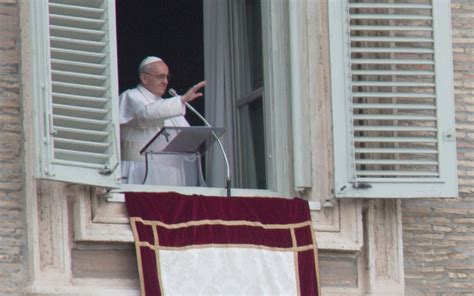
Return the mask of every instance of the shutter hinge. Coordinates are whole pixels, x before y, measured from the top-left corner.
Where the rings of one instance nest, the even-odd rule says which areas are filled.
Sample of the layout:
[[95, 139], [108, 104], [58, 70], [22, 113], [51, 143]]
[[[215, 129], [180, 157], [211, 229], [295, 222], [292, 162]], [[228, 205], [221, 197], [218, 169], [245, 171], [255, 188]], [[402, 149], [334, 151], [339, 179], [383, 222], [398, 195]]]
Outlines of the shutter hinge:
[[447, 130], [443, 132], [443, 138], [445, 142], [451, 142], [455, 141], [455, 134], [454, 130], [450, 130], [452, 129], [448, 130]]
[[57, 130], [55, 130], [53, 121], [53, 117], [52, 114], [49, 114], [48, 117], [49, 130], [49, 134], [55, 136], [53, 135], [57, 135]]
[[351, 186], [355, 189], [368, 189], [372, 188], [372, 185], [366, 182], [356, 182]]
[[99, 170], [99, 174], [106, 176], [111, 175], [117, 168], [119, 164], [119, 162], [117, 162], [111, 170], [107, 165], [103, 168]]

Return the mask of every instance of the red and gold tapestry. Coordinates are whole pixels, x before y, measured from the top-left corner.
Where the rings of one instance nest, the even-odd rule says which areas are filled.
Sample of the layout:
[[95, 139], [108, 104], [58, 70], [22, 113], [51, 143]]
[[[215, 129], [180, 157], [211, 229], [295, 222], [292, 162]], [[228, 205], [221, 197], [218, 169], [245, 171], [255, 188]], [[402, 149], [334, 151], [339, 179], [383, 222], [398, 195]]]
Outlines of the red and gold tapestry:
[[214, 197], [194, 195], [190, 196], [169, 192], [167, 193], [126, 193], [126, 203], [135, 240], [138, 268], [142, 295], [320, 295], [318, 267], [317, 262], [318, 255], [308, 203], [301, 199], [292, 199], [253, 197]]

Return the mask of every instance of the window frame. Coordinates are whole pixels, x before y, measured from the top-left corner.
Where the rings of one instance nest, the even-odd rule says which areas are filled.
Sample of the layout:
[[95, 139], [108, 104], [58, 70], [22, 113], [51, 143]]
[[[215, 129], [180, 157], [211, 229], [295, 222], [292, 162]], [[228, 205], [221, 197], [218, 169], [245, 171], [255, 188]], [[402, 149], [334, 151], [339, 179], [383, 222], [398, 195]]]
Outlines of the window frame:
[[[232, 189], [233, 193], [240, 195], [267, 196], [294, 196], [292, 154], [291, 102], [287, 99], [292, 96], [290, 90], [291, 73], [286, 67], [289, 55], [288, 34], [283, 20], [288, 19], [288, 5], [283, 1], [262, 1], [262, 28], [263, 48], [264, 55], [263, 59], [264, 83], [268, 88], [266, 95], [271, 98], [264, 111], [267, 149], [267, 189]], [[83, 184], [107, 188], [110, 194], [128, 191], [154, 191], [201, 192], [207, 194], [225, 196], [224, 188], [184, 187], [150, 186], [142, 185], [125, 185], [120, 183], [120, 176], [116, 174], [120, 171], [120, 166], [116, 167], [114, 173], [105, 179], [89, 178], [81, 179], [89, 174], [82, 172], [78, 175], [76, 167], [68, 167], [55, 173], [50, 173], [51, 159], [51, 136], [48, 126], [48, 117], [51, 111], [51, 97], [43, 88], [51, 88], [50, 73], [50, 67], [41, 67], [50, 63], [49, 47], [49, 25], [48, 2], [30, 0], [31, 9], [30, 14], [32, 21], [32, 33], [40, 30], [39, 34], [33, 34], [32, 77], [32, 88], [35, 111], [34, 115], [36, 124], [35, 138], [36, 146], [36, 178], [60, 181], [70, 183]], [[117, 57], [115, 35], [115, 21], [113, 9], [107, 9], [110, 33], [108, 37], [111, 44], [110, 59], [114, 61], [111, 86], [118, 93], [118, 74], [116, 61]], [[118, 136], [118, 103], [113, 106], [114, 113], [111, 118]], [[114, 4], [114, 0], [103, 0], [111, 8]], [[271, 51], [276, 46], [280, 47], [281, 51]]]
[[[255, 186], [259, 182], [255, 179], [258, 172], [248, 168], [251, 163], [246, 157], [252, 149], [242, 143], [252, 144], [248, 130], [245, 125], [250, 123], [241, 117], [246, 113], [245, 108], [249, 113], [251, 104], [260, 100], [262, 105], [263, 111], [262, 117], [266, 116], [265, 111], [269, 98], [265, 96], [265, 84], [264, 77], [268, 75], [263, 68], [263, 53], [261, 58], [262, 62], [261, 66], [262, 76], [261, 85], [254, 86], [252, 79], [254, 74], [252, 64], [252, 56], [251, 52], [255, 46], [260, 46], [260, 52], [263, 52], [263, 35], [265, 32], [261, 29], [260, 44], [254, 44], [253, 36], [249, 36], [251, 31], [248, 26], [253, 24], [254, 19], [248, 19], [246, 13], [248, 9], [246, 0], [228, 2], [230, 5], [231, 33], [231, 61], [233, 77], [233, 105], [234, 131], [227, 131], [233, 133], [234, 144], [233, 145], [235, 168], [235, 183], [241, 188], [246, 188], [244, 184], [255, 182]], [[265, 183], [269, 172], [267, 167], [268, 157], [268, 140], [271, 136], [266, 135], [272, 132], [266, 125], [264, 117], [263, 128], [264, 142]], [[261, 27], [265, 21], [260, 13], [260, 23]], [[257, 0], [261, 11], [263, 4], [261, 0]], [[245, 142], [246, 138], [250, 142]]]

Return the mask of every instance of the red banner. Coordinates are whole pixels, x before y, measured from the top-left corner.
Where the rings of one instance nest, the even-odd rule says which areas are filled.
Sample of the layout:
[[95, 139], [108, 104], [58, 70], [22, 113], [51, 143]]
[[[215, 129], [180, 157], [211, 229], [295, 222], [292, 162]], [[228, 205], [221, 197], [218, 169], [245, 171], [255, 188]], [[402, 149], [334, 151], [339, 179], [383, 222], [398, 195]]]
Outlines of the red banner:
[[308, 203], [301, 199], [291, 199], [256, 197], [213, 197], [193, 195], [188, 196], [171, 192], [167, 193], [126, 193], [126, 203], [135, 240], [139, 275], [142, 295], [319, 295], [319, 278], [317, 262], [317, 248], [313, 231]]

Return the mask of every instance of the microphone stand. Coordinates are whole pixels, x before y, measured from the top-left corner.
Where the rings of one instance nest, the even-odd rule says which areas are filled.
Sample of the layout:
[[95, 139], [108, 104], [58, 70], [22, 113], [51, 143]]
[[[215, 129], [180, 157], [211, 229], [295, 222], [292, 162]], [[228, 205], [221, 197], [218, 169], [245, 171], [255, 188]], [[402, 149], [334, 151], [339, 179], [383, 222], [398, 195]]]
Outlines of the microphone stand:
[[[226, 189], [227, 197], [231, 197], [231, 186], [230, 167], [229, 162], [222, 143], [219, 138], [215, 133], [216, 132], [212, 131], [211, 132], [213, 136], [216, 140], [219, 146], [225, 161], [226, 167]], [[211, 124], [193, 107], [187, 102], [185, 102], [185, 106], [196, 115], [203, 121], [205, 125], [212, 128]], [[168, 92], [170, 95], [174, 96], [178, 96], [177, 92], [174, 89], [170, 88]]]

